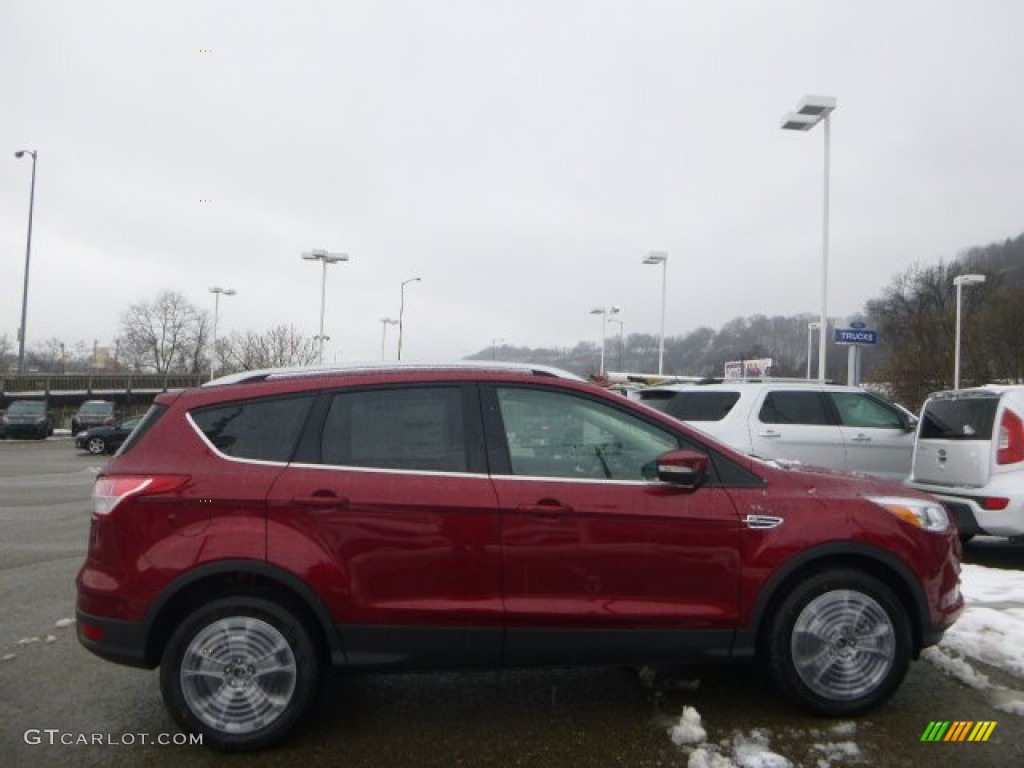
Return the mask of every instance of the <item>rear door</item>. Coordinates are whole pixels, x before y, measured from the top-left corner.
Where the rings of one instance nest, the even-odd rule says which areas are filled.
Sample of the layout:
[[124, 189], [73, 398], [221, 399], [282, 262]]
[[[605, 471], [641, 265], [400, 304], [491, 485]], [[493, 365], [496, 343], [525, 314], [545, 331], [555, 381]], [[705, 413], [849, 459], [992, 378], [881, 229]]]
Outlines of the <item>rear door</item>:
[[982, 392], [963, 392], [933, 397], [926, 403], [919, 426], [913, 457], [913, 477], [916, 482], [935, 485], [968, 487], [985, 485], [989, 479], [995, 418], [999, 403], [999, 394]]
[[341, 390], [323, 394], [296, 459], [271, 490], [267, 548], [271, 562], [287, 567], [315, 586], [337, 623], [350, 663], [493, 664], [500, 661], [502, 627], [500, 542], [495, 492], [487, 475], [475, 385], [441, 383], [415, 386], [381, 386]]
[[900, 481], [906, 478], [910, 472], [914, 441], [914, 433], [907, 428], [907, 421], [897, 408], [866, 392], [827, 392], [839, 417], [839, 428], [843, 438], [848, 469]]
[[783, 459], [838, 469], [845, 469], [847, 465], [843, 436], [833, 417], [833, 413], [823, 391], [812, 389], [767, 389], [759, 405], [755, 406], [754, 416], [749, 425], [753, 455], [770, 459]]

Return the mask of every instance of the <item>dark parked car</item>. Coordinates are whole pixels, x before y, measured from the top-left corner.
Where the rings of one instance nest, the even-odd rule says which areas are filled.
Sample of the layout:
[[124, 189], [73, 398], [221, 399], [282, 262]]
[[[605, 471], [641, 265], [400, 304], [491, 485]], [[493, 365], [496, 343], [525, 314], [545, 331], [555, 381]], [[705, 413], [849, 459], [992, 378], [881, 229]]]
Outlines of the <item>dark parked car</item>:
[[71, 424], [72, 435], [76, 436], [82, 430], [97, 426], [113, 426], [120, 420], [120, 414], [113, 402], [101, 400], [92, 400], [84, 402], [72, 417]]
[[47, 403], [40, 400], [16, 400], [10, 404], [0, 420], [2, 427], [0, 431], [3, 437], [33, 437], [39, 439], [44, 439], [53, 434], [53, 425], [51, 415], [47, 408]]
[[141, 417], [124, 420], [126, 421], [114, 426], [105, 426], [89, 428], [75, 436], [75, 447], [96, 455], [115, 452], [127, 438], [140, 421]]
[[77, 629], [80, 643], [103, 658], [145, 668], [160, 666], [161, 693], [176, 722], [217, 749], [256, 749], [280, 740], [308, 709], [328, 665], [398, 667], [634, 664], [758, 658], [788, 697], [813, 712], [843, 717], [872, 708], [890, 697], [923, 647], [935, 644], [964, 609], [959, 584], [959, 540], [942, 506], [932, 497], [880, 479], [764, 461], [742, 454], [666, 415], [552, 369], [462, 365], [247, 372], [196, 389], [161, 394], [127, 442], [96, 478], [88, 556], [78, 575]]

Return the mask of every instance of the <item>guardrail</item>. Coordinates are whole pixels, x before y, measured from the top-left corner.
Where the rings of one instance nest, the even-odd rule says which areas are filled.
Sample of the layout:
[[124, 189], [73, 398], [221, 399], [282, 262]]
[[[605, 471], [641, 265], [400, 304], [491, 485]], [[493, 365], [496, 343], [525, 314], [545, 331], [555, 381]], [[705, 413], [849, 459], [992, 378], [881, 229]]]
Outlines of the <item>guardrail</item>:
[[170, 390], [197, 387], [209, 378], [201, 374], [173, 374], [163, 375], [128, 373], [118, 373], [88, 374], [71, 373], [67, 374], [0, 374], [0, 397], [63, 394], [107, 394], [156, 393]]

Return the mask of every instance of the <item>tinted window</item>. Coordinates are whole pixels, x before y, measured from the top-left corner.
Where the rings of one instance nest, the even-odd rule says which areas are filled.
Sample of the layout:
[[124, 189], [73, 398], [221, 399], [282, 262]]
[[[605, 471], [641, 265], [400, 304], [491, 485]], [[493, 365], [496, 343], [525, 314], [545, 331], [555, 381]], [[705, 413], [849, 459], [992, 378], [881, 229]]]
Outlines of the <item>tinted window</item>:
[[903, 429], [905, 422], [894, 408], [883, 402], [863, 393], [847, 392], [829, 394], [838, 411], [841, 425], [854, 427]]
[[82, 415], [108, 415], [114, 413], [114, 408], [113, 403], [107, 402], [85, 402], [79, 409], [78, 413]]
[[464, 472], [468, 470], [462, 391], [459, 387], [410, 387], [338, 393], [334, 396], [324, 426], [321, 450], [322, 462], [335, 465], [410, 470]]
[[663, 412], [669, 403], [677, 393], [670, 390], [650, 390], [643, 391], [638, 394], [639, 401], [648, 406]]
[[828, 413], [824, 396], [817, 392], [777, 391], [769, 393], [765, 398], [759, 416], [760, 422], [774, 424], [828, 425], [832, 423]]
[[217, 449], [228, 456], [268, 461], [286, 462], [290, 459], [310, 406], [313, 400], [312, 395], [235, 402], [228, 404], [198, 409], [190, 413], [197, 426]]
[[540, 477], [630, 480], [652, 479], [655, 475], [654, 460], [662, 453], [679, 447], [679, 442], [674, 435], [609, 406], [581, 397], [561, 393], [519, 388], [498, 389], [498, 399], [513, 474]]
[[701, 391], [676, 392], [663, 411], [675, 418], [685, 421], [720, 421], [726, 417], [741, 395], [737, 392]]
[[994, 420], [998, 404], [998, 398], [986, 397], [985, 398], [945, 399], [931, 401], [925, 408], [920, 428], [920, 438], [925, 439], [970, 440], [991, 440]]

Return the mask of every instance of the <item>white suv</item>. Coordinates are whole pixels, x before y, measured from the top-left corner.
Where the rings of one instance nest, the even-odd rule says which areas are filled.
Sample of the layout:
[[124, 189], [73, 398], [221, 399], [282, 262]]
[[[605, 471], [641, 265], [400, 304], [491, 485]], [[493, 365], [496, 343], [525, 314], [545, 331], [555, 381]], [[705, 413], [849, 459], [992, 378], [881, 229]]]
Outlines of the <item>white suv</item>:
[[912, 472], [908, 485], [940, 497], [956, 522], [963, 540], [980, 533], [1011, 537], [1024, 535], [1024, 386], [988, 386], [932, 394], [924, 405], [915, 443]]
[[899, 481], [905, 480], [910, 471], [916, 421], [912, 414], [872, 393], [858, 387], [817, 383], [812, 381], [737, 380], [732, 382], [668, 385], [640, 390], [631, 397], [702, 430], [743, 452], [763, 458], [788, 460], [842, 470], [857, 471]]

